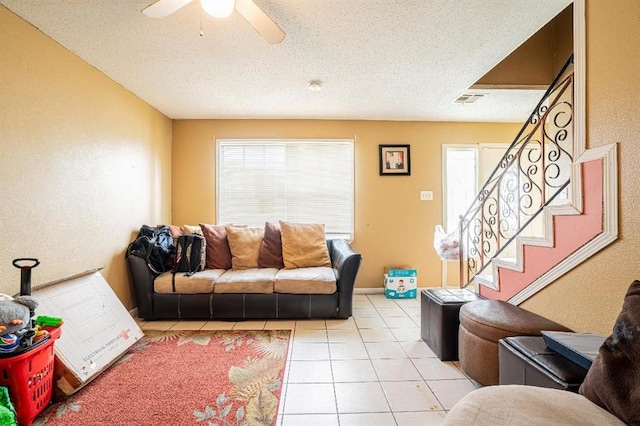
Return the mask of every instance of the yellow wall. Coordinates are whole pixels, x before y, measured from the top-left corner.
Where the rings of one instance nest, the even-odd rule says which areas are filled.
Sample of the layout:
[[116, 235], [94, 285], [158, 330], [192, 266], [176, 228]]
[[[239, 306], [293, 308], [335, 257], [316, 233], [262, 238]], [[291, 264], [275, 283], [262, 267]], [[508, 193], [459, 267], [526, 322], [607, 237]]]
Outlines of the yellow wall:
[[579, 331], [590, 331], [608, 335], [621, 308], [624, 295], [633, 279], [640, 279], [640, 221], [639, 217], [640, 207], [640, 122], [638, 118], [638, 106], [640, 54], [634, 41], [640, 40], [640, 3], [636, 0], [618, 0], [613, 7], [610, 3], [597, 0], [586, 0], [587, 44], [587, 134], [589, 148], [618, 142], [619, 157], [619, 240], [526, 302], [522, 306], [547, 316]]
[[33, 285], [65, 277], [91, 268], [106, 266], [102, 273], [128, 309], [134, 306], [123, 254], [134, 232], [143, 224], [168, 221], [170, 217], [170, 190], [171, 120], [164, 116], [5, 8], [0, 6], [0, 227], [3, 233], [0, 245], [0, 292], [12, 294], [19, 292], [20, 272], [11, 265], [12, 259], [19, 257], [37, 257], [42, 264], [33, 271]]
[[[215, 138], [353, 138], [356, 134], [355, 155], [355, 235], [353, 246], [363, 254], [363, 262], [356, 285], [368, 288], [382, 286], [383, 267], [387, 265], [407, 264], [419, 269], [419, 286], [441, 285], [441, 263], [433, 248], [433, 228], [442, 222], [441, 144], [446, 143], [476, 143], [511, 142], [521, 126], [516, 124], [451, 123], [419, 122], [267, 120], [175, 120], [173, 125], [172, 188], [172, 217], [175, 224], [215, 223]], [[411, 176], [379, 176], [378, 144], [398, 143], [411, 145]], [[434, 201], [419, 201], [419, 190], [433, 190]]]

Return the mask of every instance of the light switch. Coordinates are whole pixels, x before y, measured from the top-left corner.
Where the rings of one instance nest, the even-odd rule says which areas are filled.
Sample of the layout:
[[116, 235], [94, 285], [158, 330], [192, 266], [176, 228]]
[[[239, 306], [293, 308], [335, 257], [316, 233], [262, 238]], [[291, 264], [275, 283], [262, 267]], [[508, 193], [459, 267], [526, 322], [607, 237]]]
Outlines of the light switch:
[[433, 192], [431, 191], [420, 191], [420, 200], [424, 201], [428, 201], [433, 200]]

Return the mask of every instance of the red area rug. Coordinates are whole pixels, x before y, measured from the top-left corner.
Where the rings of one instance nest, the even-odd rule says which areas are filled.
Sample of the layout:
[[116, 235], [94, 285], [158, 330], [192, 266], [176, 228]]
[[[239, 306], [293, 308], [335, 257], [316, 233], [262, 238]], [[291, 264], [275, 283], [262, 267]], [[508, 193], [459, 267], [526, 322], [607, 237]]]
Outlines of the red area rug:
[[120, 360], [88, 385], [69, 398], [48, 408], [35, 420], [34, 425], [134, 425], [138, 426], [185, 425], [232, 425], [236, 426], [275, 425], [284, 372], [290, 334], [288, 330], [267, 331], [191, 331], [147, 332], [144, 338]]

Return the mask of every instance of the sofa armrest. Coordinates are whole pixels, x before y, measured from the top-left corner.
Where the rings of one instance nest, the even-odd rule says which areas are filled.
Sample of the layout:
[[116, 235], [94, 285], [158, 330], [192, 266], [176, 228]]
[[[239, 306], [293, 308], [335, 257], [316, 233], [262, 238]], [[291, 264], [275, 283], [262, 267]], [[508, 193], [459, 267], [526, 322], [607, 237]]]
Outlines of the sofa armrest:
[[134, 287], [134, 292], [137, 300], [138, 308], [138, 317], [145, 319], [154, 319], [153, 312], [153, 296], [154, 288], [153, 283], [155, 276], [149, 268], [145, 260], [140, 257], [132, 255], [128, 255], [127, 260]]
[[329, 247], [329, 251], [333, 269], [336, 271], [337, 289], [339, 294], [338, 313], [338, 318], [349, 318], [352, 314], [352, 304], [355, 282], [362, 259], [362, 255], [355, 251], [346, 240], [342, 239], [328, 240]]

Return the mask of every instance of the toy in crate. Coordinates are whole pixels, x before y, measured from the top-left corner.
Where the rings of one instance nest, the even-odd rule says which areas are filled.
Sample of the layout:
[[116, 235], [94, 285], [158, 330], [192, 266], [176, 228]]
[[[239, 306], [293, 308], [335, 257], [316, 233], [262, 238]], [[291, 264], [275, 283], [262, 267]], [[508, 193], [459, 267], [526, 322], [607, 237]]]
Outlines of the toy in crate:
[[386, 298], [396, 299], [415, 298], [417, 297], [417, 270], [413, 269], [391, 269], [384, 276], [384, 287]]
[[14, 299], [10, 296], [3, 296], [0, 301], [0, 386], [8, 387], [10, 399], [16, 411], [18, 425], [30, 425], [35, 418], [51, 401], [53, 378], [54, 352], [53, 344], [60, 335], [62, 329], [50, 327], [47, 331], [40, 326], [34, 327], [34, 315], [38, 302], [30, 296], [31, 288], [31, 269], [39, 264], [38, 259], [15, 259], [12, 264], [21, 270], [21, 295]]

